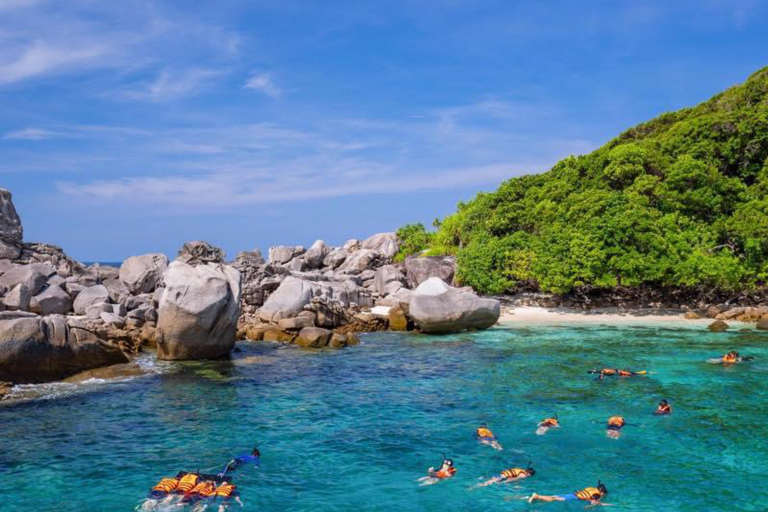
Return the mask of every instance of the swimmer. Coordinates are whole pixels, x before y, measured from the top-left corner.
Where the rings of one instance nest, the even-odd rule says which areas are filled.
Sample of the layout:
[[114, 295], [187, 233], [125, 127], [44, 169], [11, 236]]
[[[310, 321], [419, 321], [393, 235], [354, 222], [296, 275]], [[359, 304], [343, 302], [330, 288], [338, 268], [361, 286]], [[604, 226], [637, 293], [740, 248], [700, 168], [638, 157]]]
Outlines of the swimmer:
[[226, 480], [224, 480], [216, 489], [213, 495], [213, 500], [221, 500], [218, 510], [218, 512], [224, 512], [230, 502], [235, 500], [242, 508], [243, 504], [239, 497], [239, 493], [236, 489], [235, 485]]
[[531, 467], [531, 463], [530, 461], [525, 469], [519, 468], [511, 468], [503, 471], [499, 474], [492, 477], [488, 480], [477, 485], [476, 487], [483, 487], [498, 483], [508, 483], [516, 480], [520, 480], [535, 475], [535, 470]]
[[715, 364], [734, 364], [743, 362], [747, 361], [751, 361], [755, 359], [753, 356], [748, 356], [744, 357], [740, 356], [739, 351], [729, 351], [726, 355], [716, 358], [708, 359], [707, 362]]
[[476, 439], [482, 444], [493, 447], [495, 449], [500, 451], [504, 449], [503, 448], [492, 431], [488, 428], [487, 424], [483, 423], [476, 430]]
[[250, 454], [244, 454], [237, 457], [228, 462], [224, 469], [218, 476], [222, 476], [229, 472], [234, 471], [246, 464], [251, 464], [255, 467], [260, 467], [260, 452], [255, 446]]
[[534, 492], [528, 499], [529, 504], [535, 501], [554, 502], [584, 501], [588, 502], [592, 505], [609, 505], [601, 502], [602, 498], [609, 493], [604, 484], [598, 483], [597, 487], [588, 487], [578, 492], [560, 495], [541, 495]]
[[597, 380], [601, 380], [607, 376], [630, 377], [638, 376], [647, 375], [647, 371], [640, 371], [636, 372], [631, 370], [626, 369], [605, 368], [598, 370], [591, 370], [586, 373], [593, 374], [598, 374]]
[[667, 415], [671, 414], [672, 410], [671, 406], [666, 399], [663, 399], [658, 405], [658, 406], [654, 414], [659, 415]]
[[547, 418], [538, 423], [538, 427], [536, 431], [536, 435], [544, 435], [549, 429], [554, 428], [560, 428], [558, 416], [555, 414], [553, 417]]
[[626, 424], [625, 419], [620, 416], [614, 416], [609, 418], [607, 423], [606, 430], [606, 435], [611, 438], [618, 439], [620, 436], [620, 431]]
[[443, 460], [439, 469], [435, 471], [434, 467], [430, 467], [428, 470], [428, 475], [420, 478], [417, 481], [421, 482], [420, 486], [431, 485], [443, 480], [453, 477], [457, 471], [454, 466], [453, 461], [443, 455]]

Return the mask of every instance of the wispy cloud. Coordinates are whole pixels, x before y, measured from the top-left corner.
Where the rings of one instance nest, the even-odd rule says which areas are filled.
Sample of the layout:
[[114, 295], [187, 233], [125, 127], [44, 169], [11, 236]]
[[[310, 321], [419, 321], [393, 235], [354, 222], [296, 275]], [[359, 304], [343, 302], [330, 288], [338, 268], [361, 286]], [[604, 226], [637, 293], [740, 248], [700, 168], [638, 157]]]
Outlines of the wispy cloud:
[[9, 132], [4, 135], [2, 139], [9, 140], [26, 140], [35, 141], [61, 137], [66, 135], [64, 133], [47, 129], [29, 128]]
[[9, 61], [0, 65], [0, 84], [8, 84], [47, 74], [64, 69], [71, 69], [92, 63], [106, 53], [105, 48], [96, 45], [88, 47], [56, 47], [39, 40], [33, 42], [23, 49], [20, 54]]
[[41, 2], [41, 0], [0, 0], [0, 11], [7, 11], [24, 8], [32, 6]]
[[193, 68], [179, 70], [163, 69], [153, 81], [137, 84], [119, 94], [124, 98], [134, 100], [151, 101], [161, 101], [172, 100], [192, 96], [203, 92], [217, 78], [223, 75], [224, 71], [210, 69]]
[[282, 95], [283, 90], [276, 85], [272, 76], [270, 73], [262, 73], [251, 76], [246, 82], [245, 88], [254, 90], [264, 94], [273, 98], [276, 98]]

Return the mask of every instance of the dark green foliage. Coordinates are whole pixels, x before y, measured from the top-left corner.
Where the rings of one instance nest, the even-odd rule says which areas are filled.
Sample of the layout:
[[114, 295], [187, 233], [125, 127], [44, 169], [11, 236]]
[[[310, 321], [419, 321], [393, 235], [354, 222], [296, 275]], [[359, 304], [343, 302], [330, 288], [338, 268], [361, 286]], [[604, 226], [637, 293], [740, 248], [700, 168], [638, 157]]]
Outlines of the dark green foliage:
[[400, 241], [400, 249], [398, 253], [395, 257], [395, 261], [403, 261], [406, 257], [420, 252], [429, 248], [433, 234], [426, 231], [424, 224], [418, 223], [404, 226], [397, 230], [397, 235]]
[[745, 84], [729, 89], [697, 107], [666, 114], [629, 130], [591, 154], [563, 159], [547, 173], [508, 179], [495, 192], [478, 194], [472, 201], [459, 204], [457, 212], [437, 223], [438, 231], [431, 236], [420, 224], [403, 227], [404, 254], [431, 247], [431, 251], [458, 255], [457, 280], [486, 293], [498, 293], [521, 283], [561, 294], [581, 286], [603, 287], [651, 285], [666, 286], [705, 286], [724, 291], [750, 289], [768, 280], [768, 67], [752, 75]]

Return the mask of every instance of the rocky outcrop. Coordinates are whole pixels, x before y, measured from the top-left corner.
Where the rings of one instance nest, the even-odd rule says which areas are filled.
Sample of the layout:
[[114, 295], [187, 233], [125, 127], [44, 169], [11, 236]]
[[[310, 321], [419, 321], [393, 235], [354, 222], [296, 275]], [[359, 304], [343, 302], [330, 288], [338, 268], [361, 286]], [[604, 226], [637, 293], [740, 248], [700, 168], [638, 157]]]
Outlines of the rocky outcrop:
[[[494, 299], [482, 298], [469, 290], [449, 287], [439, 278], [433, 277], [423, 283], [415, 290], [409, 306], [409, 315], [420, 329], [426, 333], [444, 333], [457, 332], [470, 329], [485, 329], [495, 324], [500, 316], [500, 302]], [[441, 293], [434, 293], [441, 286], [448, 288]]]
[[226, 357], [234, 347], [239, 313], [241, 278], [239, 271], [233, 267], [212, 262], [190, 264], [186, 261], [202, 261], [199, 254], [193, 259], [182, 257], [171, 263], [165, 276], [165, 290], [161, 298], [158, 311], [157, 338], [158, 355], [161, 359], [172, 360], [203, 359]]
[[109, 293], [106, 287], [102, 285], [96, 285], [86, 288], [79, 292], [73, 304], [74, 312], [79, 315], [84, 315], [88, 307], [95, 304], [108, 303], [109, 301]]
[[178, 254], [177, 260], [190, 265], [195, 265], [209, 263], [213, 263], [220, 264], [224, 263], [225, 255], [223, 250], [204, 241], [192, 241], [184, 244]]
[[407, 257], [404, 263], [408, 284], [411, 288], [415, 288], [427, 280], [433, 277], [439, 278], [447, 284], [452, 284], [455, 272], [456, 264], [455, 258], [451, 256], [437, 256], [433, 257]]
[[151, 293], [162, 284], [163, 277], [168, 267], [168, 258], [164, 254], [158, 253], [152, 253], [143, 255], [130, 257], [124, 261], [119, 270], [119, 279], [131, 293]]
[[40, 315], [65, 314], [72, 310], [72, 301], [69, 295], [59, 286], [53, 285], [49, 285], [46, 289], [31, 299], [30, 310]]
[[6, 259], [15, 260], [19, 258], [22, 250], [23, 230], [21, 222], [12, 201], [12, 195], [8, 190], [0, 188], [0, 259]]
[[18, 383], [34, 383], [61, 379], [87, 369], [128, 362], [128, 357], [118, 348], [97, 337], [93, 333], [68, 325], [66, 317], [59, 315], [43, 317], [28, 313], [0, 313], [0, 375], [3, 379]]

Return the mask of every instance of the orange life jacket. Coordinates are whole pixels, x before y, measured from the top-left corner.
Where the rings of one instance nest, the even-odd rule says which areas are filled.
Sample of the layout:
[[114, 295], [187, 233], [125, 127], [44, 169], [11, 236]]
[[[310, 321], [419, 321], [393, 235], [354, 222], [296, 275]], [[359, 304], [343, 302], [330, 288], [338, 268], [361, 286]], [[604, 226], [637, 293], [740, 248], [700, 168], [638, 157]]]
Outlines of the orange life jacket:
[[602, 497], [602, 493], [597, 488], [593, 487], [589, 487], [575, 493], [578, 499], [586, 501], [597, 500]]
[[203, 481], [194, 486], [194, 487], [189, 493], [207, 497], [212, 496], [215, 492], [216, 488], [215, 484], [211, 481]]
[[434, 477], [442, 479], [451, 477], [456, 473], [456, 469], [453, 467], [451, 467], [446, 470], [440, 470], [434, 473]]
[[182, 477], [177, 486], [174, 492], [181, 493], [187, 493], [191, 491], [196, 485], [198, 483], [199, 477], [197, 474], [192, 473], [188, 473]]
[[610, 376], [618, 374], [616, 369], [605, 368], [600, 371], [600, 374]]
[[624, 418], [622, 417], [615, 416], [608, 419], [608, 426], [611, 426], [620, 428], [624, 426], [625, 422]]
[[176, 489], [179, 483], [179, 480], [175, 478], [163, 478], [159, 483], [152, 488], [152, 491], [160, 491], [168, 493]]
[[559, 423], [557, 419], [553, 418], [546, 418], [541, 422], [541, 426], [555, 427], [559, 426]]
[[214, 495], [220, 497], [229, 498], [235, 492], [236, 486], [232, 484], [223, 484], [216, 488]]
[[630, 371], [624, 370], [619, 370], [618, 373], [619, 376], [624, 377], [628, 377], [633, 375], [634, 374]]
[[659, 405], [657, 412], [660, 414], [670, 414], [671, 412], [671, 406], [668, 404], [664, 405]]
[[729, 354], [727, 354], [722, 357], [722, 362], [725, 363], [736, 363], [737, 361], [737, 356]]
[[517, 478], [524, 475], [528, 477], [528, 473], [526, 469], [516, 468], [511, 468], [500, 473], [500, 476], [506, 479]]
[[491, 430], [487, 428], [483, 427], [481, 427], [477, 429], [476, 434], [478, 437], [487, 438], [491, 438], [495, 437]]

